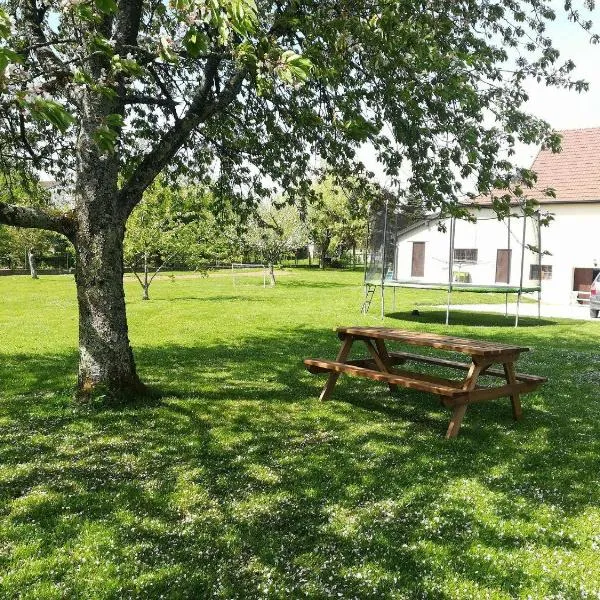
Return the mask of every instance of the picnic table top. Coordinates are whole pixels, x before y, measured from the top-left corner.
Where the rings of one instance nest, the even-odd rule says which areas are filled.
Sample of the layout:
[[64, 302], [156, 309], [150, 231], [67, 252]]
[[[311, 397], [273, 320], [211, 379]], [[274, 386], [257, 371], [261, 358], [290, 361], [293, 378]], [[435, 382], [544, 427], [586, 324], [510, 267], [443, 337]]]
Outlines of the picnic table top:
[[344, 337], [348, 335], [393, 341], [404, 343], [417, 346], [428, 347], [467, 354], [473, 356], [484, 356], [488, 357], [520, 353], [530, 350], [525, 347], [494, 342], [455, 337], [432, 333], [381, 327], [338, 327], [337, 332], [340, 337]]

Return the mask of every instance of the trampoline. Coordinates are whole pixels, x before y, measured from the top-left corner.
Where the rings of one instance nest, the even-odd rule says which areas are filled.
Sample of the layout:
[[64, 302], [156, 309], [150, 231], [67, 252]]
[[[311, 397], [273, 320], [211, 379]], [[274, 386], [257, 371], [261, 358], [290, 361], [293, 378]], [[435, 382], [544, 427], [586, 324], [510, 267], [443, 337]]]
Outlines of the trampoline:
[[[486, 216], [492, 210], [473, 207], [474, 220], [468, 222], [474, 232], [483, 221], [489, 222], [484, 226], [503, 240], [503, 248], [496, 251], [506, 253], [508, 264], [500, 275], [506, 281], [492, 281], [489, 274], [482, 274], [482, 264], [477, 268], [466, 260], [456, 260], [457, 219], [452, 217], [443, 218], [439, 215], [435, 215], [406, 227], [402, 223], [402, 208], [387, 202], [372, 212], [367, 235], [368, 259], [365, 266], [364, 279], [365, 298], [361, 309], [364, 314], [368, 312], [376, 291], [380, 290], [380, 301], [381, 318], [385, 315], [385, 288], [393, 288], [393, 310], [396, 303], [396, 290], [400, 288], [443, 290], [447, 292], [446, 311], [446, 325], [450, 324], [453, 292], [490, 293], [501, 293], [505, 295], [505, 316], [508, 316], [508, 298], [511, 293], [517, 295], [514, 327], [519, 325], [519, 311], [523, 294], [537, 294], [538, 318], [541, 312], [541, 297], [542, 259], [540, 211], [528, 215], [523, 211], [511, 213], [509, 218], [502, 220], [495, 216]], [[402, 253], [403, 247], [415, 243], [426, 244], [414, 241], [420, 239], [419, 232], [427, 231], [437, 245], [438, 255], [432, 259], [438, 263], [434, 267], [422, 265], [423, 272], [416, 276], [406, 277], [406, 253]], [[537, 280], [525, 282], [524, 272], [526, 253], [536, 264]], [[445, 233], [436, 226], [436, 232], [431, 234], [432, 224], [446, 223]], [[438, 277], [424, 278], [427, 270], [434, 271]], [[518, 277], [512, 277], [511, 266], [514, 261], [517, 273]], [[515, 248], [519, 251], [516, 260], [512, 253]], [[495, 279], [498, 279], [498, 264], [496, 264]], [[459, 225], [465, 232], [469, 226]], [[519, 227], [513, 227], [516, 219]], [[472, 277], [477, 281], [468, 281]]]

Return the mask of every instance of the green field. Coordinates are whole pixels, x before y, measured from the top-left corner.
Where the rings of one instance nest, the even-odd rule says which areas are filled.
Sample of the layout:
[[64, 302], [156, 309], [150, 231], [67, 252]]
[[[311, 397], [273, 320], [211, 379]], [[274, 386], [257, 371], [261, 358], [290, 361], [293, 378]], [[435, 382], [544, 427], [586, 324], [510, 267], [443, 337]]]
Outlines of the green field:
[[[470, 407], [457, 440], [444, 440], [449, 413], [433, 396], [402, 390], [392, 397], [383, 385], [342, 377], [330, 403], [315, 400], [324, 378], [308, 374], [301, 365], [304, 356], [334, 358], [339, 343], [332, 330], [336, 325], [379, 324], [376, 306], [369, 316], [360, 315], [361, 273], [290, 270], [281, 276], [275, 288], [263, 288], [250, 279], [234, 289], [229, 275], [162, 277], [151, 286], [151, 302], [142, 302], [136, 281], [126, 281], [131, 339], [142, 378], [158, 392], [152, 401], [126, 408], [74, 405], [71, 396], [76, 374], [77, 321], [73, 277], [0, 277], [0, 598], [529, 598], [596, 598], [600, 597], [600, 324], [585, 322], [523, 320], [517, 331], [504, 316], [455, 313], [451, 333], [531, 346], [520, 362], [520, 370], [550, 377], [546, 385], [523, 398], [524, 421], [514, 424], [508, 399]], [[431, 307], [446, 300], [443, 292], [404, 289], [385, 325], [446, 333], [443, 311]], [[463, 294], [464, 302], [488, 300], [488, 296]], [[420, 316], [410, 316], [415, 303], [420, 304]]]

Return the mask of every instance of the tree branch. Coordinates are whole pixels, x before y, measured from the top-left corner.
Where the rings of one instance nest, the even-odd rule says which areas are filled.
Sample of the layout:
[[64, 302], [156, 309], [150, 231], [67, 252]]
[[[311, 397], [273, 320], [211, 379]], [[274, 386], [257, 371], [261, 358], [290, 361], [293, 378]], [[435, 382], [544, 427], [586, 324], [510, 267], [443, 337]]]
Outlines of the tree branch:
[[136, 45], [142, 16], [143, 0], [120, 0], [115, 24], [113, 38], [118, 52], [122, 46], [132, 46]]
[[174, 108], [177, 104], [173, 99], [169, 98], [159, 98], [151, 96], [141, 95], [125, 95], [123, 99], [124, 104], [138, 104], [153, 105], [162, 106], [170, 108]]
[[248, 73], [248, 68], [244, 66], [234, 73], [216, 99], [212, 103], [207, 103], [220, 60], [216, 57], [208, 59], [206, 64], [204, 81], [196, 93], [185, 115], [174, 124], [170, 130], [166, 132], [160, 141], [146, 154], [120, 192], [122, 204], [127, 216], [141, 199], [141, 195], [189, 138], [192, 131], [200, 124], [216, 113], [222, 110], [233, 101], [241, 89], [244, 80]]
[[36, 49], [36, 53], [41, 63], [45, 62], [62, 67], [63, 63], [56, 53], [52, 49], [52, 42], [47, 41], [42, 27], [43, 19], [46, 9], [44, 8], [38, 8], [36, 0], [26, 0], [23, 4], [23, 16], [24, 20], [28, 25], [29, 32], [34, 42]]
[[[242, 66], [236, 71], [211, 103], [207, 103], [212, 88], [218, 73], [218, 67], [224, 56], [213, 52], [206, 60], [204, 71], [204, 80], [194, 96], [188, 109], [182, 118], [175, 121], [173, 126], [151, 150], [146, 154], [120, 192], [121, 202], [127, 216], [141, 199], [142, 194], [188, 139], [193, 130], [212, 116], [227, 107], [237, 96], [249, 71], [248, 66]], [[297, 0], [288, 0], [269, 31], [269, 35], [283, 35], [291, 33], [294, 29], [292, 18], [298, 13], [299, 7]], [[126, 0], [120, 2], [127, 4]]]
[[53, 231], [64, 235], [71, 240], [75, 233], [75, 223], [71, 215], [67, 213], [58, 213], [54, 214], [38, 207], [29, 207], [7, 204], [0, 201], [0, 224], [25, 228], [32, 228]]

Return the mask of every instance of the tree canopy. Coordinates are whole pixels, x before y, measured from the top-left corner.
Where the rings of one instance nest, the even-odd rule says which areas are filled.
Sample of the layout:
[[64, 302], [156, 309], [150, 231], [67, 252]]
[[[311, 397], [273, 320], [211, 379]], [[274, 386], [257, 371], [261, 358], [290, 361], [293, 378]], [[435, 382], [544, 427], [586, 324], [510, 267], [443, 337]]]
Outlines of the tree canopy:
[[[176, 0], [166, 3], [159, 0], [58, 0], [14, 2], [3, 1], [0, 22], [3, 113], [6, 128], [1, 160], [21, 162], [70, 176], [77, 169], [75, 148], [80, 127], [88, 128], [92, 141], [108, 154], [118, 153], [122, 196], [137, 197], [161, 170], [191, 173], [208, 183], [216, 180], [216, 191], [247, 204], [272, 191], [266, 181], [277, 183], [293, 198], [310, 193], [307, 184], [314, 168], [313, 153], [342, 171], [358, 173], [354, 150], [365, 142], [372, 143], [390, 178], [399, 177], [403, 165], [411, 171], [405, 193], [420, 196], [433, 208], [462, 198], [461, 178], [473, 177], [476, 192], [485, 192], [515, 173], [506, 156], [518, 141], [557, 144], [546, 123], [522, 112], [527, 78], [543, 79], [547, 84], [585, 89], [586, 83], [568, 79], [574, 65], [569, 59], [563, 62], [544, 31], [556, 13], [548, 0], [446, 1], [410, 1], [372, 0], [332, 1]], [[566, 2], [568, 16], [588, 30], [592, 25]], [[91, 98], [104, 107], [94, 119], [86, 119]]]
[[284, 205], [278, 208], [272, 203], [263, 202], [257, 209], [243, 238], [247, 247], [259, 255], [266, 263], [269, 269], [269, 274], [272, 286], [276, 283], [274, 271], [274, 266], [278, 263], [288, 254], [307, 244], [308, 240], [307, 227], [300, 217], [298, 210], [290, 205]]

